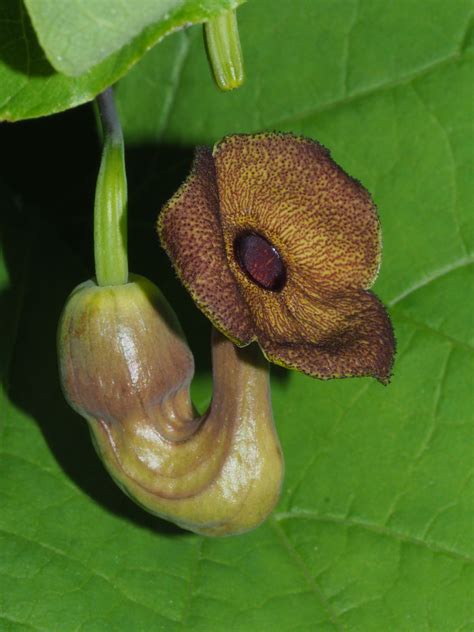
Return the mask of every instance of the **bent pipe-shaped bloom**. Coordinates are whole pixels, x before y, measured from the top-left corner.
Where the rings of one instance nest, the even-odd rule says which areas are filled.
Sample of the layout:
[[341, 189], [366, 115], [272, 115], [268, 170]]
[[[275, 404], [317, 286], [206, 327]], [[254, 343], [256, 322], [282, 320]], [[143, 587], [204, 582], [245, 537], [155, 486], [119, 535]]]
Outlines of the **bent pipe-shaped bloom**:
[[325, 148], [315, 141], [290, 134], [263, 133], [255, 135], [235, 135], [226, 137], [211, 150], [206, 147], [198, 148], [190, 175], [161, 213], [158, 224], [159, 235], [179, 277], [200, 308], [220, 331], [241, 348], [256, 340], [268, 360], [322, 379], [355, 376], [373, 376], [383, 383], [389, 381], [394, 356], [395, 342], [391, 323], [381, 302], [369, 289], [376, 278], [380, 264], [381, 236], [376, 208], [368, 192], [333, 161]]
[[84, 283], [73, 291], [61, 316], [58, 334], [59, 363], [62, 387], [67, 400], [88, 422], [96, 449], [112, 477], [128, 495], [150, 512], [197, 533], [216, 536], [240, 533], [258, 526], [272, 510], [279, 497], [283, 472], [283, 459], [273, 423], [267, 364], [256, 345], [240, 350], [219, 333], [214, 331], [212, 343], [214, 384], [212, 403], [203, 417], [195, 414], [188, 390], [194, 373], [194, 361], [175, 315], [156, 286], [142, 277], [134, 276], [126, 285], [98, 287], [93, 280]]

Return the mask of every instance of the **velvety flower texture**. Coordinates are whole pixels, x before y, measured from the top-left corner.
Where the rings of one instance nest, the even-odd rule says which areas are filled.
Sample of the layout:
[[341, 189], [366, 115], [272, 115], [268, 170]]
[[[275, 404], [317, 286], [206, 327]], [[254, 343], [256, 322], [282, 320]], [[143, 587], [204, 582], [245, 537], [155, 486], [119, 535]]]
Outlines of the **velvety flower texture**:
[[326, 149], [315, 141], [290, 134], [264, 133], [255, 135], [235, 135], [226, 137], [211, 150], [206, 147], [198, 148], [190, 175], [160, 214], [159, 231], [163, 246], [171, 259], [178, 275], [200, 308], [219, 330], [241, 347], [256, 340], [269, 361], [323, 379], [352, 376], [373, 376], [385, 384], [389, 380], [394, 354], [394, 337], [389, 318], [381, 302], [369, 290], [379, 270], [381, 247], [380, 227], [375, 206], [368, 192], [335, 163]]

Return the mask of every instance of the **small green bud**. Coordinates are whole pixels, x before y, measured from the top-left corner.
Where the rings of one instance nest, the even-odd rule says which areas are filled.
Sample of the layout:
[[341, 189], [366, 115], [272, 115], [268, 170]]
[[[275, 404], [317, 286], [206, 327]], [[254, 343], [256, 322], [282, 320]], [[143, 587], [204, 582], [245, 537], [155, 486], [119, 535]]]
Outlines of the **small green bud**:
[[242, 52], [238, 29], [236, 10], [229, 10], [209, 20], [204, 26], [207, 50], [209, 59], [217, 86], [224, 91], [232, 90], [241, 86], [245, 80]]
[[264, 520], [278, 499], [283, 471], [281, 452], [272, 419], [267, 366], [257, 348], [238, 349], [228, 340], [216, 332], [213, 339], [214, 389], [213, 402], [208, 412], [201, 418], [195, 416], [189, 394], [189, 387], [194, 371], [193, 359], [175, 315], [158, 289], [145, 278], [133, 276], [128, 284], [100, 287], [90, 280], [73, 290], [60, 319], [58, 338], [60, 375], [65, 396], [73, 408], [88, 421], [97, 451], [112, 476], [123, 490], [149, 511], [196, 532], [211, 535], [226, 535], [251, 529]]

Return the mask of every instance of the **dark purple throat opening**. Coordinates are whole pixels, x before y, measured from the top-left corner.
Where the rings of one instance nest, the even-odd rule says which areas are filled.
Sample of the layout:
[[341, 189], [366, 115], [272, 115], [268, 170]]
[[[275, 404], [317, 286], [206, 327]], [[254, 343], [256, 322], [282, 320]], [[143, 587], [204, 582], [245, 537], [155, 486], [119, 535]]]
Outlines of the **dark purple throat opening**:
[[260, 234], [250, 231], [246, 231], [238, 234], [234, 241], [234, 251], [238, 264], [249, 279], [264, 289], [276, 292], [282, 290], [286, 282], [286, 270], [282, 259], [278, 251], [273, 244]]

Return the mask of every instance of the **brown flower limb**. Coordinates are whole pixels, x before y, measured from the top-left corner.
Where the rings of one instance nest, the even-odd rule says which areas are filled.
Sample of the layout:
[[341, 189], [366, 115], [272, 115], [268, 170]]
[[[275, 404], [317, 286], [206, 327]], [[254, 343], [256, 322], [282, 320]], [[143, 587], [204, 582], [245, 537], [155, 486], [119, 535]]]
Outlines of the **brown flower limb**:
[[390, 378], [396, 342], [390, 320], [380, 300], [369, 291], [378, 273], [381, 255], [381, 232], [376, 208], [368, 192], [333, 161], [327, 149], [315, 141], [290, 134], [264, 133], [226, 137], [211, 150], [205, 147], [198, 148], [190, 175], [159, 216], [158, 229], [162, 243], [179, 277], [199, 307], [219, 330], [241, 347], [255, 340], [270, 361], [322, 379], [357, 376], [372, 376], [386, 384]]

